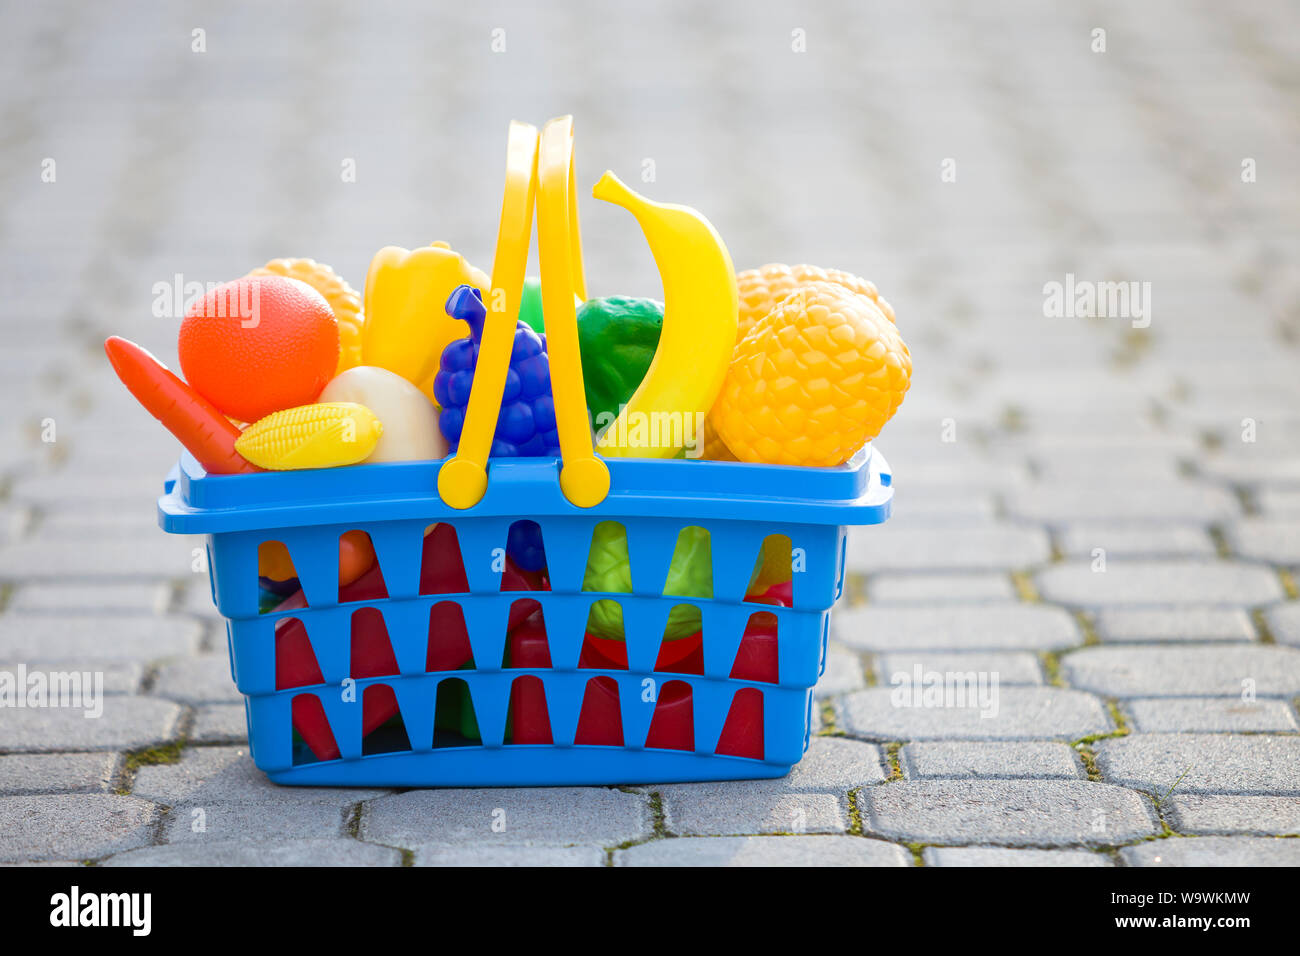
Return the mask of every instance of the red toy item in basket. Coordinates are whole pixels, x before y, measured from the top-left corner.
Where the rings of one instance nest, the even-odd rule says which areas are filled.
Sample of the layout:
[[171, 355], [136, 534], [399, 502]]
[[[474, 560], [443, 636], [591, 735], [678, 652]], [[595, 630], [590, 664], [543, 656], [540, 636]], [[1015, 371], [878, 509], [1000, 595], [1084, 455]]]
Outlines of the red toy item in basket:
[[[574, 742], [578, 745], [624, 746], [617, 682], [603, 675], [588, 682]], [[669, 680], [662, 683], [645, 746], [649, 748], [694, 750], [694, 715], [688, 684]], [[772, 613], [756, 612], [750, 619], [729, 676], [734, 679], [774, 683], [778, 681], [777, 620]], [[759, 759], [764, 757], [762, 694], [755, 688], [742, 688], [736, 695], [718, 742], [715, 753]], [[511, 742], [517, 744], [553, 744], [544, 690], [540, 678], [526, 677], [515, 680], [511, 694]], [[542, 614], [537, 609], [509, 637], [510, 666], [529, 668], [549, 668], [551, 663]], [[658, 672], [703, 675], [703, 632], [698, 633], [663, 643], [654, 669]], [[626, 644], [620, 640], [587, 634], [581, 651], [579, 667], [612, 670], [627, 669]], [[776, 584], [753, 602], [779, 606], [791, 606], [791, 583]]]
[[[361, 679], [396, 675], [400, 672], [382, 613], [368, 606], [352, 614], [350, 678]], [[324, 680], [304, 624], [296, 617], [286, 617], [276, 624], [276, 690], [323, 684]], [[424, 594], [463, 593], [469, 590], [452, 526], [440, 523], [424, 537], [420, 592]], [[455, 670], [472, 661], [471, 644], [460, 613], [441, 613], [450, 607], [439, 604], [431, 611], [427, 671]], [[318, 760], [333, 760], [341, 756], [321, 703], [313, 694], [296, 697], [292, 705], [292, 725]], [[399, 713], [396, 696], [390, 687], [379, 685], [363, 696], [363, 738]], [[354, 582], [340, 588], [340, 602], [378, 601], [388, 597], [378, 563]], [[550, 589], [544, 574], [523, 572], [507, 557], [501, 589], [522, 591]], [[507, 626], [512, 631], [521, 626], [532, 610], [520, 601], [511, 611]], [[279, 612], [308, 606], [301, 589], [276, 608]]]

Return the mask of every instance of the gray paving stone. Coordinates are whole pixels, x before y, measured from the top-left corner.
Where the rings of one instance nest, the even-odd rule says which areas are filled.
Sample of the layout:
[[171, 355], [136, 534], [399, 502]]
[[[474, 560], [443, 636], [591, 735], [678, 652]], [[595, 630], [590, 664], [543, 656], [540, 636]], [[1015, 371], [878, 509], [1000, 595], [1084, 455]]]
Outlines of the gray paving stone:
[[239, 693], [231, 676], [230, 663], [227, 652], [208, 654], [174, 660], [159, 668], [152, 691], [157, 696], [187, 703], [238, 703], [242, 705], [243, 697]]
[[1082, 482], [1091, 483], [1103, 488], [1121, 481], [1136, 483], [1179, 483], [1182, 479], [1179, 456], [1170, 448], [1156, 447], [1144, 450], [1139, 446], [1131, 446], [1110, 454], [1098, 454], [1095, 449], [1063, 447], [1047, 450], [1039, 449], [1032, 454], [1036, 480], [1042, 484], [1063, 483], [1069, 486], [1076, 486]]
[[0, 724], [0, 750], [19, 752], [110, 750], [133, 750], [163, 743], [175, 739], [179, 733], [182, 709], [174, 703], [143, 697], [105, 695], [100, 702], [103, 714], [97, 718], [88, 716], [82, 708], [27, 708], [8, 710]]
[[1010, 575], [1003, 573], [915, 573], [897, 574], [881, 573], [872, 575], [868, 582], [868, 597], [873, 605], [949, 602], [963, 603], [985, 601], [1014, 601], [1016, 594]]
[[[969, 706], [927, 706], [923, 696], [919, 705], [913, 705], [918, 698], [903, 693], [904, 686], [878, 687], [848, 695], [837, 704], [838, 722], [850, 735], [878, 741], [906, 740], [917, 741], [952, 739], [977, 740], [1074, 739], [1112, 729], [1108, 715], [1098, 699], [1080, 691], [1049, 687], [999, 686], [995, 695], [990, 685], [987, 706], [982, 706], [970, 684], [964, 694]], [[949, 699], [958, 704], [963, 698], [955, 695]]]
[[168, 608], [171, 598], [171, 587], [165, 584], [117, 583], [113, 584], [71, 583], [35, 583], [19, 586], [11, 597], [8, 606], [11, 611], [38, 613], [62, 613], [92, 611], [99, 613], [127, 613], [149, 615], [161, 614]]
[[1300, 732], [1293, 710], [1285, 701], [1273, 699], [1243, 700], [1238, 696], [1230, 698], [1140, 698], [1127, 701], [1125, 706], [1131, 726], [1139, 732]]
[[[1218, 458], [1205, 458], [1199, 464], [1200, 471], [1207, 476], [1236, 484], [1251, 486], [1265, 484], [1300, 485], [1300, 456], [1243, 455], [1231, 456], [1225, 455]], [[1224, 448], [1232, 449], [1230, 444]]]
[[82, 686], [97, 687], [97, 682], [102, 681], [102, 692], [106, 695], [134, 694], [140, 689], [145, 673], [144, 665], [137, 661], [118, 659], [104, 659], [80, 658], [75, 661], [38, 659], [19, 662], [0, 663], [0, 673], [12, 674], [15, 680], [24, 673], [29, 680], [39, 673], [48, 681], [52, 675], [82, 674]]
[[1181, 839], [1176, 838], [1154, 841], [1122, 849], [1120, 853], [1125, 863], [1130, 866], [1203, 867], [1300, 867], [1300, 840], [1262, 837], [1238, 837], [1206, 836]]
[[935, 524], [949, 525], [955, 522], [972, 523], [987, 523], [993, 520], [996, 510], [993, 496], [989, 492], [967, 489], [955, 490], [949, 493], [942, 490], [932, 491], [922, 486], [915, 486], [910, 484], [904, 489], [900, 488], [896, 493], [891, 520], [902, 520], [914, 525]]
[[990, 442], [991, 449], [1004, 455], [1027, 456], [1040, 465], [1054, 461], [1069, 462], [1084, 458], [1106, 462], [1134, 458], [1154, 459], [1158, 463], [1171, 457], [1177, 459], [1193, 456], [1202, 450], [1202, 443], [1196, 436], [1165, 431], [1145, 430], [1139, 434], [1104, 433], [1093, 430], [1071, 431], [1055, 427], [1039, 431], [996, 435]]
[[158, 807], [133, 797], [98, 794], [53, 794], [0, 797], [0, 859], [11, 861], [89, 859], [149, 843], [158, 815]]
[[939, 608], [917, 607], [841, 607], [832, 618], [832, 633], [837, 641], [849, 647], [873, 651], [972, 650], [1056, 650], [1082, 645], [1083, 638], [1076, 621], [1063, 609], [1039, 605], [1005, 605], [975, 604]]
[[112, 753], [75, 753], [31, 754], [9, 754], [0, 756], [0, 795], [19, 795], [44, 793], [105, 792], [111, 788], [114, 777], [121, 763], [120, 755]]
[[973, 742], [938, 741], [906, 744], [900, 751], [900, 762], [906, 779], [995, 779], [1000, 778], [1079, 779], [1084, 777], [1082, 763], [1067, 744], [1047, 742]]
[[521, 845], [484, 846], [480, 845], [460, 846], [432, 845], [415, 849], [413, 865], [428, 867], [597, 867], [605, 865], [606, 855], [604, 848], [596, 846], [548, 847]]
[[1300, 835], [1300, 797], [1255, 796], [1176, 795], [1165, 802], [1163, 809], [1165, 818], [1172, 828], [1181, 833], [1196, 834], [1219, 834]]
[[1096, 745], [1098, 767], [1106, 780], [1143, 790], [1162, 798], [1177, 782], [1177, 794], [1198, 793], [1300, 795], [1300, 737], [1259, 735], [1231, 736], [1208, 734], [1142, 734], [1101, 741]]
[[1082, 850], [1060, 850], [1016, 849], [977, 846], [973, 847], [928, 847], [922, 852], [926, 866], [973, 867], [1106, 867], [1113, 865], [1110, 859], [1101, 853]]
[[203, 633], [202, 624], [188, 619], [87, 614], [10, 614], [0, 615], [0, 659], [17, 661], [33, 659], [132, 658], [146, 660], [194, 654], [198, 651]]
[[1247, 693], [1259, 696], [1293, 696], [1300, 692], [1300, 650], [1278, 646], [1230, 644], [1147, 647], [1135, 646], [1087, 647], [1063, 656], [1062, 668], [1066, 681], [1072, 686], [1113, 697], [1234, 696], [1239, 699]]
[[181, 590], [180, 596], [177, 602], [177, 609], [182, 610], [187, 614], [209, 620], [220, 621], [224, 620], [215, 606], [210, 585], [206, 580], [201, 579], [192, 582]]
[[184, 578], [192, 573], [193, 548], [202, 548], [201, 538], [165, 534], [160, 531], [156, 536], [135, 538], [87, 538], [72, 546], [64, 540], [31, 539], [0, 546], [0, 575], [22, 581], [82, 576], [121, 579], [169, 579]]
[[646, 792], [658, 792], [662, 795], [697, 796], [725, 803], [746, 799], [754, 794], [775, 795], [798, 793], [843, 794], [852, 789], [882, 783], [886, 776], [883, 754], [875, 745], [840, 737], [814, 735], [804, 756], [785, 777], [775, 779], [710, 782], [683, 784], [658, 784], [642, 785], [636, 789]]
[[1225, 533], [1229, 546], [1234, 553], [1246, 558], [1282, 565], [1300, 565], [1300, 519], [1280, 519], [1276, 517], [1242, 519], [1226, 526]]
[[755, 788], [736, 789], [733, 799], [719, 799], [717, 792], [683, 788], [665, 788], [661, 791], [665, 826], [669, 833], [679, 836], [715, 836], [771, 834], [842, 833], [849, 828], [846, 800], [841, 796], [825, 793], [785, 793]]
[[1216, 557], [1216, 548], [1205, 528], [1196, 525], [1162, 524], [1147, 526], [1143, 525], [1102, 523], [1076, 524], [1062, 529], [1059, 539], [1062, 550], [1067, 556], [1092, 559], [1094, 550], [1099, 548], [1104, 550], [1107, 560], [1115, 558]]
[[244, 704], [211, 704], [201, 706], [196, 709], [194, 722], [189, 738], [191, 742], [200, 744], [219, 743], [239, 743], [247, 741], [247, 725]]
[[650, 836], [653, 828], [646, 796], [601, 788], [541, 788], [527, 789], [411, 791], [374, 800], [366, 806], [359, 835], [366, 841], [410, 848], [435, 842], [534, 845], [613, 845]]
[[348, 808], [333, 801], [319, 802], [296, 800], [292, 802], [258, 800], [250, 802], [228, 803], [186, 802], [172, 806], [164, 824], [164, 841], [168, 843], [194, 842], [199, 843], [244, 842], [257, 843], [282, 839], [324, 839], [344, 836], [344, 825]]
[[397, 866], [401, 864], [401, 852], [396, 849], [363, 843], [353, 839], [335, 838], [331, 839], [302, 839], [253, 843], [237, 842], [190, 842], [148, 847], [118, 854], [101, 862], [100, 866], [121, 867], [201, 866], [239, 867], [254, 866], [307, 866], [318, 867]]
[[850, 571], [867, 573], [912, 570], [977, 570], [1019, 568], [1043, 563], [1050, 558], [1050, 541], [1041, 529], [1023, 526], [998, 524], [933, 528], [909, 526], [899, 523], [851, 532], [846, 564]]
[[1274, 638], [1280, 643], [1300, 648], [1300, 602], [1293, 601], [1275, 606], [1267, 610], [1264, 615], [1267, 624]]
[[161, 491], [161, 478], [144, 473], [112, 473], [64, 470], [21, 479], [14, 484], [13, 493], [15, 500], [59, 507], [66, 506], [76, 498], [91, 503], [110, 501], [136, 507], [142, 511], [149, 510], [149, 504]]
[[880, 655], [876, 660], [876, 673], [881, 684], [889, 687], [895, 675], [915, 676], [915, 669], [919, 666], [923, 674], [930, 671], [963, 673], [971, 671], [997, 674], [1000, 686], [1023, 684], [1040, 685], [1044, 683], [1042, 669], [1036, 656], [1027, 652], [981, 652], [959, 653], [925, 652], [909, 653], [900, 651]]
[[[128, 503], [123, 507], [95, 508], [93, 498], [62, 504], [54, 511], [44, 510], [30, 536], [44, 540], [69, 542], [82, 540], [88, 537], [132, 537], [153, 536], [160, 533], [156, 511], [140, 508], [137, 503]], [[111, 470], [114, 465], [104, 465], [103, 470]]]
[[1255, 495], [1257, 504], [1262, 514], [1273, 516], [1291, 518], [1300, 517], [1300, 487], [1293, 488], [1273, 487], [1264, 487], [1256, 490]]
[[1158, 832], [1149, 801], [1133, 791], [1110, 785], [1080, 781], [979, 781], [947, 780], [897, 783], [864, 791], [864, 829], [871, 834], [895, 840], [958, 844], [1000, 844], [1016, 846], [1105, 845], [1121, 843]]
[[1230, 561], [1173, 560], [1160, 562], [1107, 560], [1105, 572], [1093, 572], [1091, 562], [1072, 562], [1051, 567], [1037, 575], [1037, 586], [1044, 599], [1071, 605], [1092, 606], [1125, 605], [1154, 605], [1188, 603], [1219, 605], [1254, 605], [1279, 600], [1284, 595], [1274, 570], [1259, 565]]
[[0, 862], [0, 868], [37, 867], [43, 868], [54, 867], [82, 867], [87, 865], [81, 861], [67, 860], [43, 860], [39, 861]]
[[1255, 639], [1255, 629], [1246, 611], [1242, 608], [1228, 607], [1167, 606], [1159, 608], [1107, 608], [1096, 613], [1093, 624], [1100, 640], [1110, 643], [1177, 642], [1190, 641], [1250, 641]]
[[814, 692], [816, 697], [823, 698], [841, 694], [864, 687], [865, 683], [863, 662], [857, 653], [832, 647], [828, 649], [825, 670], [816, 685]]
[[1232, 494], [1217, 486], [1182, 481], [1154, 483], [1146, 486], [1129, 484], [1108, 487], [1088, 484], [1071, 486], [1060, 483], [1026, 487], [1007, 497], [1007, 510], [1014, 516], [1059, 527], [1078, 522], [1127, 521], [1190, 523], [1210, 523], [1238, 516], [1241, 508]]
[[275, 785], [253, 764], [247, 746], [223, 747], [187, 747], [177, 763], [145, 766], [138, 769], [132, 790], [133, 795], [169, 806], [184, 804], [204, 806], [258, 803], [268, 806], [278, 803], [297, 804], [317, 803], [344, 806], [385, 794], [388, 790], [367, 788], [291, 787]]
[[614, 866], [634, 867], [651, 866], [824, 866], [848, 867], [911, 866], [910, 856], [903, 847], [881, 841], [857, 837], [829, 836], [762, 836], [710, 837], [658, 840], [614, 853]]

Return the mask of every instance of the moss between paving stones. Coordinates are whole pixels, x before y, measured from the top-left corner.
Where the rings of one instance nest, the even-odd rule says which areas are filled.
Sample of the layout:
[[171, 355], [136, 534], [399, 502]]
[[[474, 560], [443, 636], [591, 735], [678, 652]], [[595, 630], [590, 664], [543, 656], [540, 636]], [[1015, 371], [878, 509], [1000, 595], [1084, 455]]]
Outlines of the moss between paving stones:
[[1054, 687], [1063, 688], [1067, 686], [1062, 676], [1061, 669], [1061, 655], [1054, 651], [1044, 651], [1039, 654], [1040, 662], [1043, 668], [1047, 684]]
[[1131, 729], [1127, 720], [1120, 709], [1116, 699], [1109, 697], [1106, 701], [1107, 711], [1116, 729], [1108, 733], [1088, 735], [1072, 742], [1071, 746], [1083, 762], [1087, 778], [1090, 782], [1103, 782], [1103, 778], [1097, 763], [1097, 756], [1092, 744], [1105, 740], [1129, 736]]
[[846, 572], [844, 586], [844, 597], [846, 606], [862, 606], [869, 603], [867, 583], [867, 576], [859, 572]]
[[1101, 642], [1095, 626], [1095, 621], [1092, 614], [1080, 609], [1074, 612], [1074, 616], [1084, 637], [1083, 646], [1098, 646]]
[[850, 825], [848, 832], [852, 835], [859, 836], [864, 835], [861, 811], [861, 788], [855, 788], [847, 793], [848, 809], [848, 814]]
[[846, 732], [840, 729], [837, 724], [835, 708], [833, 702], [827, 701], [821, 704], [820, 712], [822, 725], [816, 736], [847, 737]]
[[[642, 839], [632, 839], [605, 849], [605, 867], [614, 866], [614, 853], [661, 839], [677, 839], [676, 835], [667, 831], [661, 792], [653, 791], [648, 796], [647, 802], [651, 812], [652, 826], [652, 834]], [[632, 794], [641, 794], [638, 789], [621, 786], [613, 788], [622, 792]]]
[[866, 688], [872, 688], [879, 685], [879, 676], [876, 670], [875, 656], [870, 654], [860, 655], [864, 681]]
[[904, 743], [900, 740], [886, 745], [885, 754], [889, 771], [885, 783], [902, 781], [904, 776], [899, 755]]
[[181, 760], [186, 741], [182, 738], [175, 741], [126, 753], [124, 763], [124, 772], [128, 779], [133, 778], [136, 771], [141, 767], [146, 766], [175, 764]]
[[1255, 608], [1250, 611], [1250, 617], [1258, 635], [1259, 644], [1273, 645], [1277, 643], [1271, 628], [1268, 622], [1263, 608]]
[[1011, 578], [1013, 586], [1021, 602], [1026, 603], [1040, 603], [1041, 599], [1030, 573], [1023, 570], [1016, 570], [1011, 572]]

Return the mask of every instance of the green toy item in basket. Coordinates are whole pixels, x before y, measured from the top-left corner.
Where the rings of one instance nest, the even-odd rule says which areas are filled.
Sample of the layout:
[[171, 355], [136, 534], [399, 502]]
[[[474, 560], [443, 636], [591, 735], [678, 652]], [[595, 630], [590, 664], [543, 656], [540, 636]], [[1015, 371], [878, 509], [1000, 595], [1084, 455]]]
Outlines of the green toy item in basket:
[[[664, 595], [688, 598], [712, 599], [713, 591], [711, 552], [708, 532], [698, 527], [687, 527], [679, 534], [663, 591]], [[625, 529], [617, 523], [603, 522], [595, 528], [582, 590], [630, 594], [633, 590]], [[614, 600], [603, 600], [593, 605], [587, 629], [594, 637], [623, 639], [624, 630], [621, 607]], [[684, 638], [700, 630], [701, 615], [697, 607], [679, 603], [670, 613], [664, 637], [669, 640]]]
[[662, 332], [664, 309], [662, 304], [654, 299], [628, 296], [611, 296], [586, 300], [577, 313], [579, 340], [587, 405], [594, 425], [598, 430], [612, 422], [640, 385], [654, 358]]

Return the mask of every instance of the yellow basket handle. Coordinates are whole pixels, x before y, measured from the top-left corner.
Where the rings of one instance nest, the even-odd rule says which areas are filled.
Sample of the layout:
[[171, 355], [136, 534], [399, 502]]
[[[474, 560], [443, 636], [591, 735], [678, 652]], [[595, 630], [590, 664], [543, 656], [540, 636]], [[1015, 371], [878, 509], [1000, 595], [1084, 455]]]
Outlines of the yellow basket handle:
[[504, 390], [524, 282], [532, 227], [537, 175], [538, 130], [533, 125], [512, 121], [509, 128], [505, 188], [487, 303], [487, 310], [471, 394], [457, 452], [438, 472], [438, 489], [441, 499], [451, 507], [465, 509], [479, 503], [487, 487], [486, 468]]
[[482, 340], [458, 451], [438, 472], [438, 489], [441, 499], [451, 507], [465, 509], [479, 503], [487, 488], [487, 465], [507, 375], [526, 269], [535, 200], [537, 209], [542, 296], [554, 401], [563, 462], [559, 484], [568, 501], [580, 507], [591, 507], [606, 497], [610, 482], [608, 468], [593, 452], [579, 352], [574, 295], [586, 298], [578, 224], [571, 116], [549, 121], [540, 136], [533, 125], [511, 121], [508, 141], [506, 183]]
[[538, 159], [539, 178], [537, 208], [540, 272], [550, 374], [563, 464], [560, 477], [560, 487], [567, 500], [578, 507], [593, 507], [607, 496], [611, 481], [607, 465], [594, 454], [581, 365], [574, 296], [584, 292], [575, 182], [572, 117], [566, 116], [550, 120], [543, 128]]

